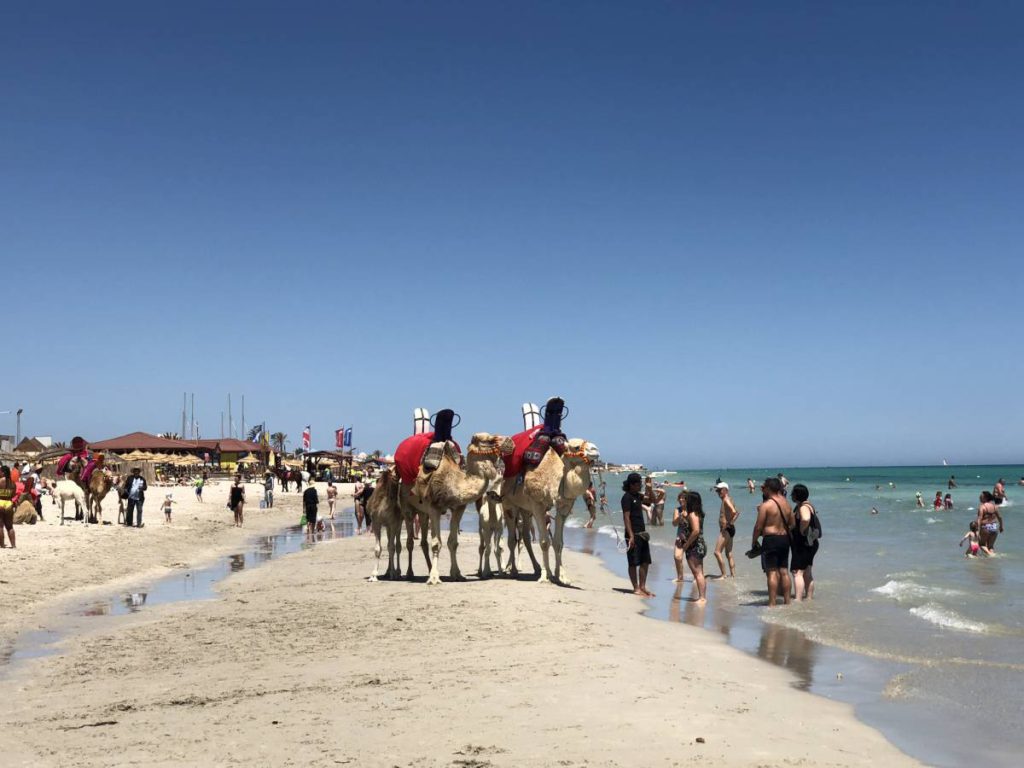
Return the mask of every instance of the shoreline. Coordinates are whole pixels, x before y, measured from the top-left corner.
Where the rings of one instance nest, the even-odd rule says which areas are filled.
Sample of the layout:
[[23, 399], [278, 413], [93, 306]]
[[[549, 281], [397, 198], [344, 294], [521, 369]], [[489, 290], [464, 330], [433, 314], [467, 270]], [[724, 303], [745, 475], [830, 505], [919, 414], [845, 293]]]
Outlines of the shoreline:
[[[763, 664], [698, 628], [645, 621], [643, 602], [628, 603], [619, 578], [597, 558], [565, 552], [581, 590], [504, 579], [427, 587], [422, 583], [365, 581], [372, 568], [372, 538], [354, 536], [321, 543], [220, 582], [215, 600], [159, 606], [89, 636], [89, 651], [69, 641], [60, 656], [20, 661], [10, 713], [18, 744], [12, 764], [57, 764], [72, 749], [80, 765], [137, 763], [287, 764], [292, 759], [308, 764], [424, 765], [489, 765], [555, 765], [559, 760], [612, 766], [635, 764], [635, 745], [621, 736], [626, 725], [645, 740], [645, 757], [686, 762], [711, 759], [730, 765], [782, 763], [779, 755], [841, 765], [918, 764], [860, 721], [848, 705], [803, 695], [790, 672]], [[476, 536], [467, 529], [458, 548], [464, 571], [475, 572]], [[695, 699], [701, 705], [680, 722], [678, 710]], [[637, 713], [624, 724], [619, 706], [625, 702]], [[169, 730], [180, 735], [170, 744], [156, 736]], [[53, 749], [53, 729], [61, 730], [61, 750]], [[786, 713], [784, 733], [778, 733], [778, 712]], [[83, 722], [115, 722], [85, 729]], [[644, 653], [630, 652], [639, 637]], [[122, 656], [124, 647], [146, 650]], [[391, 744], [385, 736], [409, 735]], [[559, 727], [544, 727], [553, 714]], [[420, 711], [433, 716], [407, 718]], [[413, 561], [422, 576], [422, 560]]]

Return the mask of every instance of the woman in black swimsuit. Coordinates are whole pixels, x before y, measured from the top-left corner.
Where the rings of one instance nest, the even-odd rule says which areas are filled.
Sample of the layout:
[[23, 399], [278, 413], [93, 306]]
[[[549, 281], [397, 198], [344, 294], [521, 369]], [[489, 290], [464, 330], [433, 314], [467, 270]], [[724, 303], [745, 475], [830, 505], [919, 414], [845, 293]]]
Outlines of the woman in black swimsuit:
[[234, 525], [242, 528], [245, 499], [245, 490], [241, 483], [241, 477], [236, 475], [234, 483], [230, 490], [229, 502], [228, 507], [234, 512]]
[[791, 497], [796, 506], [794, 510], [794, 526], [791, 539], [791, 558], [790, 569], [792, 573], [796, 602], [805, 599], [813, 599], [814, 583], [812, 568], [814, 559], [820, 544], [816, 538], [811, 546], [807, 542], [807, 534], [810, 529], [811, 516], [815, 511], [814, 507], [808, 502], [809, 492], [805, 485], [797, 484], [792, 488]]

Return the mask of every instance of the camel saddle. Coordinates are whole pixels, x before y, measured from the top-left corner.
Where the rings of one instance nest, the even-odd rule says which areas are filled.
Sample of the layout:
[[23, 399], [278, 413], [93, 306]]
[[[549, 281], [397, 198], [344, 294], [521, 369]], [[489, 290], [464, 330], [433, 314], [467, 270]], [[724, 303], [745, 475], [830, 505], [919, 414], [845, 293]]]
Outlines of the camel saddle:
[[[403, 484], [413, 486], [422, 466], [425, 471], [430, 472], [436, 469], [436, 463], [431, 467], [426, 463], [428, 451], [435, 445], [438, 450], [436, 451], [438, 464], [443, 453], [444, 441], [439, 442], [435, 440], [435, 431], [421, 434], [414, 434], [402, 441], [396, 450], [394, 455], [396, 471]], [[457, 451], [461, 454], [461, 449], [456, 441], [452, 441]]]

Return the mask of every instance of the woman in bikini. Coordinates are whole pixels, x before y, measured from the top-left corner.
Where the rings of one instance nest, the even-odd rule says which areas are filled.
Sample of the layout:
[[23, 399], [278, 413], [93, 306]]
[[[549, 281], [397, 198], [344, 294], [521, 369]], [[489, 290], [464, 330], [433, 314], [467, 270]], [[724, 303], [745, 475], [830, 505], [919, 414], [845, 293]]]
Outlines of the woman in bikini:
[[982, 549], [994, 551], [996, 540], [999, 534], [1003, 532], [1003, 522], [994, 498], [993, 494], [984, 490], [980, 495], [977, 516], [979, 543]]
[[700, 494], [696, 492], [688, 492], [683, 500], [683, 509], [678, 525], [679, 536], [677, 536], [676, 547], [684, 553], [698, 591], [698, 598], [695, 602], [702, 605], [706, 602], [706, 582], [703, 570], [703, 561], [707, 552], [706, 543], [703, 534], [704, 513]]

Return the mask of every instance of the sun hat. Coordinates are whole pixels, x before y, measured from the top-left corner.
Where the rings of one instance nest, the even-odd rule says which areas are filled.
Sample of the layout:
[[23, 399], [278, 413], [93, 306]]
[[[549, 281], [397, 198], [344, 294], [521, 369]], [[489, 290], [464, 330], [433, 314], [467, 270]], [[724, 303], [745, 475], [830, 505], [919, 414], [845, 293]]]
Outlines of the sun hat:
[[716, 491], [717, 490], [729, 490], [729, 486], [728, 483], [724, 482], [718, 482], [715, 486]]

